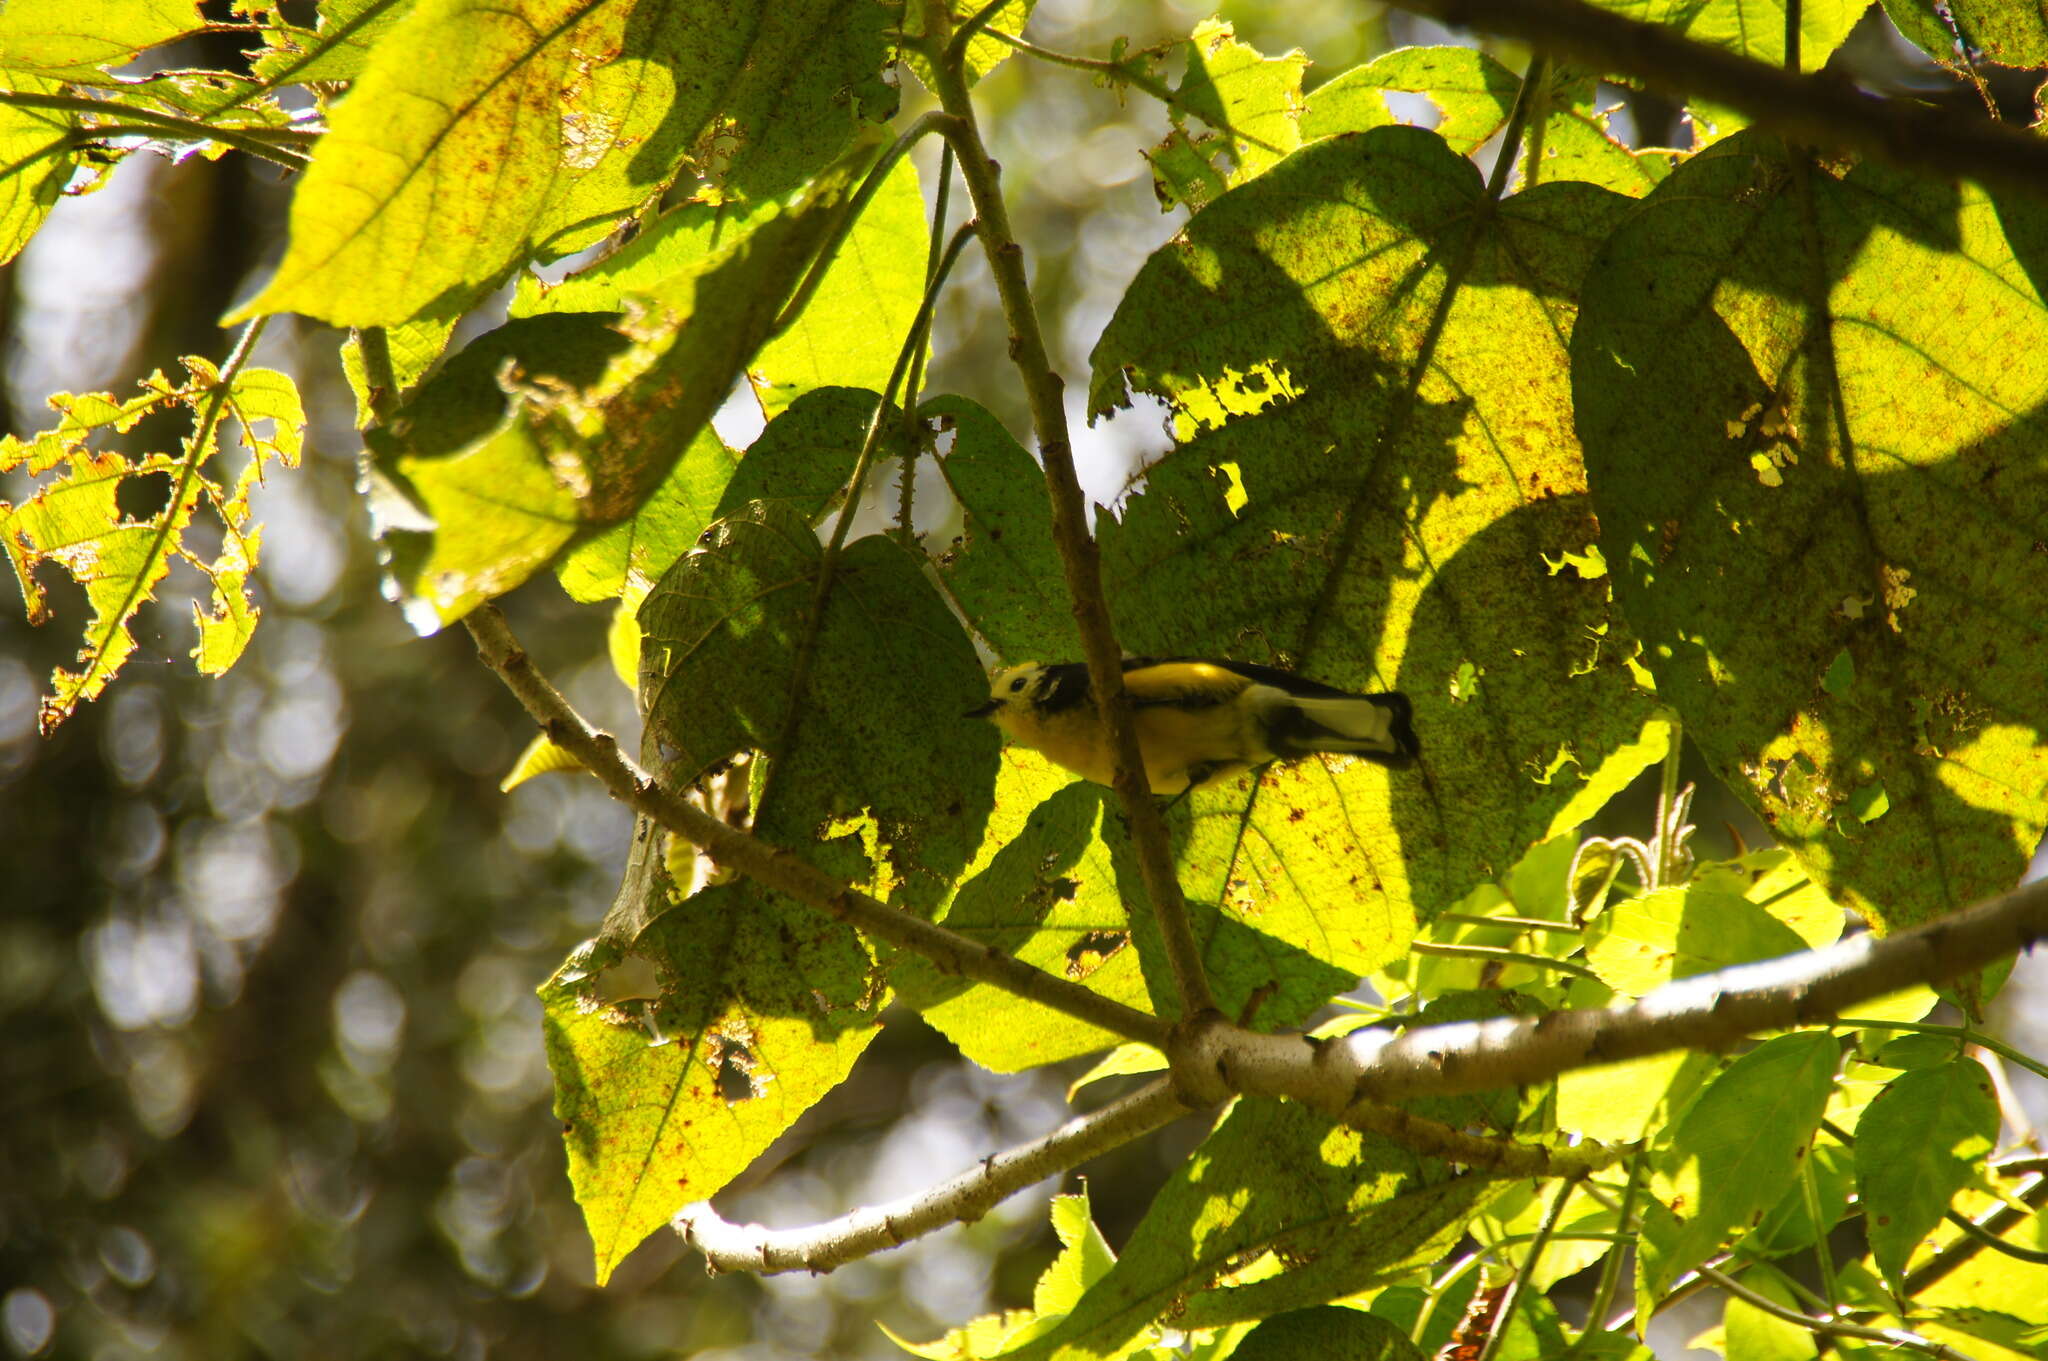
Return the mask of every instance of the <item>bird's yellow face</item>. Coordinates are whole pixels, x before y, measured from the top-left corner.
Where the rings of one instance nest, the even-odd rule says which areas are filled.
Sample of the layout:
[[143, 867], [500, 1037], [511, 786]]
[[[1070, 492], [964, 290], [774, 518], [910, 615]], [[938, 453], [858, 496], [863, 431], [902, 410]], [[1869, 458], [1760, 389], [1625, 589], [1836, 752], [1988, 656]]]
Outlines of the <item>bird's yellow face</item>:
[[989, 718], [1007, 731], [1018, 717], [1028, 712], [1039, 681], [1046, 668], [1040, 663], [1025, 663], [997, 670], [991, 676], [991, 697], [989, 703], [972, 711], [969, 716]]

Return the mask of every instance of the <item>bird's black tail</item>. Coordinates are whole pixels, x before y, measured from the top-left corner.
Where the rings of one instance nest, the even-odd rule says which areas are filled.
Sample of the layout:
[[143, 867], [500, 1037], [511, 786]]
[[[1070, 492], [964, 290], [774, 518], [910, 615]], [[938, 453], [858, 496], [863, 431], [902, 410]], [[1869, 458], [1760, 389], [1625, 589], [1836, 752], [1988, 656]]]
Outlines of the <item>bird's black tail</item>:
[[1288, 760], [1318, 752], [1354, 755], [1390, 766], [1406, 766], [1420, 754], [1420, 744], [1413, 727], [1411, 701], [1398, 691], [1366, 695], [1324, 696], [1294, 696], [1269, 719], [1268, 739], [1275, 754]]

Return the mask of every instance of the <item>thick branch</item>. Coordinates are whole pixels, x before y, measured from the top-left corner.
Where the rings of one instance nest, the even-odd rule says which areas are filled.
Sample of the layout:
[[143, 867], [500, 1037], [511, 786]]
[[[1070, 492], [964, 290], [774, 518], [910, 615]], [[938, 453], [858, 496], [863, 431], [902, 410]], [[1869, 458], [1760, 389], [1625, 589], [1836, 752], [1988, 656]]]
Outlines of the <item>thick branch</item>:
[[2038, 192], [2048, 180], [2048, 143], [2017, 128], [1944, 110], [1866, 95], [1843, 79], [1825, 74], [1800, 76], [1685, 38], [1668, 26], [1634, 21], [1576, 0], [1392, 0], [1401, 7], [1445, 22], [1524, 40], [1601, 71], [1622, 74], [1670, 94], [1704, 96], [1730, 105], [1802, 142], [1857, 148], [1946, 180], [1964, 176]]
[[995, 986], [1124, 1037], [1163, 1048], [1171, 1032], [1166, 1022], [863, 894], [780, 848], [772, 847], [698, 809], [645, 773], [620, 751], [613, 736], [593, 729], [531, 662], [496, 606], [485, 604], [464, 620], [485, 662], [503, 679], [551, 741], [576, 756], [620, 801], [704, 850], [713, 860], [881, 939], [931, 960], [940, 969]]
[[1176, 1056], [1184, 1063], [1210, 1065], [1223, 1086], [1240, 1093], [1294, 1098], [1342, 1119], [1360, 1102], [1390, 1103], [1421, 1095], [1443, 1095], [1537, 1082], [1564, 1072], [1684, 1048], [1713, 1050], [1753, 1034], [1832, 1020], [1861, 1003], [1914, 984], [1941, 981], [2029, 947], [2048, 933], [2048, 879], [1938, 921], [1882, 940], [1866, 933], [1826, 948], [1673, 982], [1630, 1005], [1426, 1027], [1396, 1035], [1364, 1029], [1338, 1039], [1316, 1043], [1300, 1035], [1260, 1035], [1219, 1023], [1206, 1027]]
[[797, 1270], [822, 1272], [957, 1222], [974, 1222], [1002, 1199], [1145, 1134], [1189, 1112], [1169, 1079], [1160, 1079], [1102, 1109], [1074, 1119], [1045, 1136], [984, 1160], [976, 1168], [916, 1194], [804, 1228], [781, 1230], [726, 1222], [706, 1203], [685, 1207], [672, 1221], [677, 1231], [704, 1253], [712, 1270], [743, 1270], [769, 1274]]
[[999, 184], [999, 169], [983, 143], [960, 64], [963, 32], [942, 52], [932, 52], [940, 101], [953, 121], [942, 129], [953, 146], [977, 216], [978, 229], [1010, 331], [1010, 353], [1024, 385], [1048, 485], [1055, 543], [1060, 554], [1092, 684], [1114, 756], [1116, 788], [1187, 1018], [1211, 1012], [1214, 1005], [1175, 870], [1163, 820], [1155, 804], [1140, 755], [1122, 678], [1122, 655], [1101, 589], [1098, 550], [1087, 525], [1085, 500], [1075, 472], [1063, 401], [1063, 382], [1051, 364], [1030, 292], [1021, 249], [1012, 231]]

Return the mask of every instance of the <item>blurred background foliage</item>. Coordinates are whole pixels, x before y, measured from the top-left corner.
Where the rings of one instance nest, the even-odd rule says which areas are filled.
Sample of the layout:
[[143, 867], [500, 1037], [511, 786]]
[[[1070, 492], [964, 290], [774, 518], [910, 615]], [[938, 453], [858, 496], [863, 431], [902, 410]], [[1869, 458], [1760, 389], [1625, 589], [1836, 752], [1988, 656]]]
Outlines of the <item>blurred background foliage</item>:
[[[630, 821], [590, 782], [556, 777], [497, 792], [530, 729], [458, 629], [419, 641], [378, 591], [376, 556], [355, 487], [358, 438], [331, 331], [288, 317], [254, 357], [297, 376], [312, 420], [304, 471], [272, 478], [257, 507], [268, 527], [258, 589], [267, 617], [247, 658], [217, 683], [190, 674], [189, 582], [173, 582], [137, 621], [141, 650], [109, 694], [43, 741], [35, 735], [36, 694], [77, 642], [0, 608], [0, 1343], [17, 1354], [69, 1357], [847, 1357], [900, 1355], [874, 1325], [923, 1338], [990, 1308], [1021, 1303], [1055, 1248], [1041, 1187], [985, 1219], [824, 1277], [708, 1278], [667, 1234], [650, 1240], [603, 1293], [590, 1285], [590, 1248], [565, 1179], [533, 989], [602, 918], [622, 865]], [[280, 249], [287, 194], [274, 167], [232, 155], [217, 161], [132, 157], [98, 194], [66, 200], [0, 286], [5, 416], [16, 434], [36, 429], [46, 393], [121, 386], [185, 353], [224, 354], [215, 319], [252, 290]], [[1072, 381], [1129, 278], [1184, 217], [1161, 212], [1142, 153], [1166, 135], [1163, 106], [1059, 67], [1017, 58], [978, 89], [1059, 364]], [[907, 1191], [1059, 1122], [1070, 1068], [1000, 1079], [970, 1068], [912, 1014], [897, 1012], [853, 1076], [718, 1202], [729, 1217], [795, 1224]], [[1311, 86], [1392, 45], [1470, 39], [1367, 3], [1223, 5], [1242, 39], [1268, 52], [1306, 48]], [[1017, 431], [1028, 429], [982, 260], [969, 251], [942, 306], [928, 388], [977, 398]], [[521, 634], [582, 709], [630, 739], [633, 707], [605, 661], [603, 612], [573, 607], [546, 575], [506, 603]], [[1210, 5], [1040, 0], [1029, 35], [1046, 47], [1100, 57], [1120, 34], [1139, 46], [1186, 36]], [[1097, 1218], [1116, 1243], [1201, 1130], [1188, 1121], [1088, 1169]], [[1836, 62], [1865, 84], [1969, 103], [1977, 97], [1898, 40], [1875, 10]], [[1085, 431], [1077, 380], [1068, 390], [1089, 490], [1110, 502], [1168, 437], [1155, 410]], [[1685, 135], [1663, 101], [1612, 91], [1638, 144], [1669, 144]], [[230, 34], [155, 55], [168, 65], [227, 65], [237, 39]], [[759, 427], [743, 396], [719, 420], [736, 444]], [[1724, 797], [1700, 808], [1710, 850], [1737, 806]], [[2030, 114], [2032, 88], [1998, 89], [2001, 101]]]

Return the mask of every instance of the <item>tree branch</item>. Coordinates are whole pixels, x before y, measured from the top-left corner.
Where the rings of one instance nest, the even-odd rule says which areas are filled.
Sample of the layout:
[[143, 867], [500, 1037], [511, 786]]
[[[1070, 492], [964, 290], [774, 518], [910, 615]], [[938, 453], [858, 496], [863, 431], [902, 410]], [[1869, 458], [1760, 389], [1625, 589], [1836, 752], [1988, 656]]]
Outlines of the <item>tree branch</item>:
[[500, 676], [552, 742], [573, 754], [617, 799], [704, 850], [715, 861], [889, 943], [921, 954], [942, 970], [999, 987], [1123, 1037], [1164, 1049], [1171, 1031], [1166, 1022], [863, 894], [784, 850], [766, 844], [695, 807], [648, 775], [620, 751], [615, 738], [591, 727], [533, 664], [496, 607], [485, 603], [464, 619], [484, 661]]
[[1577, 0], [1392, 0], [1396, 5], [1455, 27], [1470, 27], [1527, 41], [1602, 71], [1623, 74], [1669, 94], [1704, 96], [1729, 105], [1804, 142], [1857, 148], [1946, 180], [1966, 176], [2038, 193], [2048, 178], [2048, 143], [2017, 128], [1943, 110], [1873, 97], [1835, 75], [1796, 75], [1684, 37], [1668, 26], [1635, 21]]
[[1320, 1042], [1298, 1034], [1264, 1036], [1217, 1021], [1189, 1040], [1190, 1058], [1209, 1066], [1229, 1091], [1295, 1099], [1344, 1120], [1360, 1102], [1390, 1103], [1421, 1095], [1444, 1095], [1538, 1082], [1568, 1071], [1684, 1048], [1715, 1049], [1753, 1034], [1832, 1020], [1856, 1005], [1913, 984], [1941, 981], [2031, 946], [2048, 933], [2048, 879], [1930, 924], [1881, 939], [1865, 933], [1830, 947], [1676, 981], [1629, 1005], [1432, 1026], [1396, 1035], [1371, 1029]]
[[703, 1253], [713, 1271], [745, 1270], [769, 1274], [798, 1270], [823, 1272], [957, 1222], [973, 1222], [1006, 1197], [1149, 1132], [1190, 1112], [1169, 1079], [1162, 1078], [1103, 1108], [1070, 1121], [1046, 1135], [984, 1160], [976, 1168], [916, 1194], [796, 1230], [726, 1222], [705, 1202], [686, 1207], [674, 1217], [673, 1227]]
[[1213, 1012], [1214, 1004], [1172, 860], [1163, 819], [1155, 805], [1138, 747], [1122, 676], [1122, 655], [1101, 587], [1097, 545], [1088, 528], [1085, 501], [1074, 467], [1063, 401], [1064, 383], [1052, 366], [1029, 291], [1021, 247], [1015, 239], [1000, 188], [998, 167], [983, 143], [960, 63], [970, 31], [994, 11], [986, 7], [941, 50], [935, 29], [926, 38], [942, 106], [953, 120], [942, 128], [954, 149], [976, 213], [979, 232], [1010, 330], [1010, 354], [1023, 381], [1048, 485], [1055, 543], [1060, 554], [1094, 692], [1115, 760], [1114, 786], [1138, 853], [1141, 871], [1187, 1019]]

